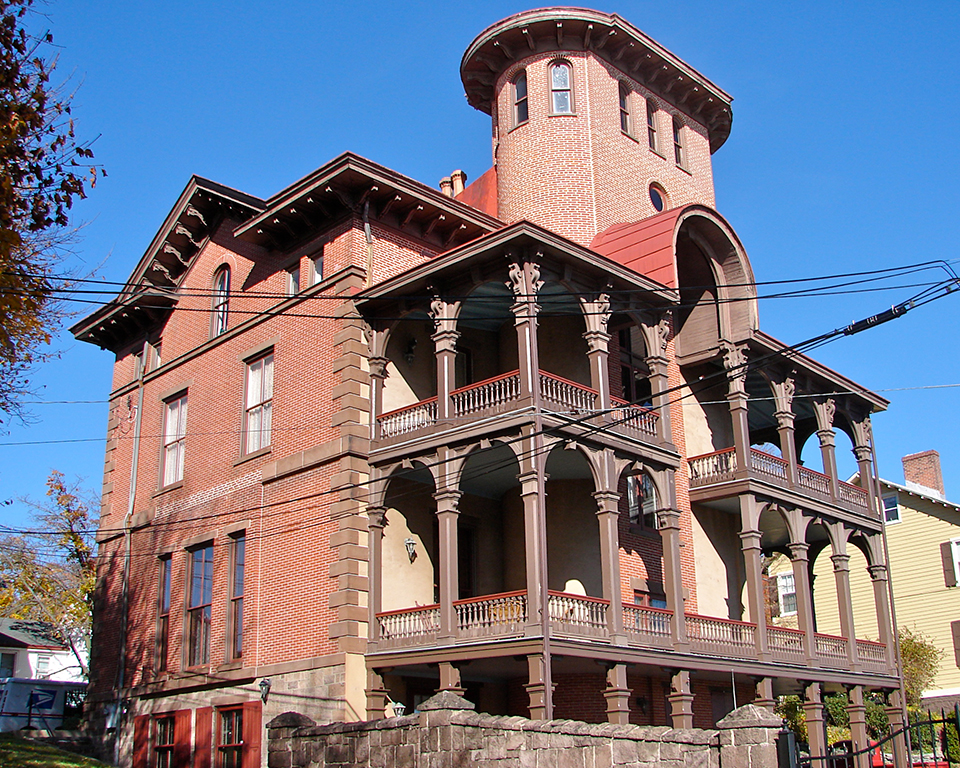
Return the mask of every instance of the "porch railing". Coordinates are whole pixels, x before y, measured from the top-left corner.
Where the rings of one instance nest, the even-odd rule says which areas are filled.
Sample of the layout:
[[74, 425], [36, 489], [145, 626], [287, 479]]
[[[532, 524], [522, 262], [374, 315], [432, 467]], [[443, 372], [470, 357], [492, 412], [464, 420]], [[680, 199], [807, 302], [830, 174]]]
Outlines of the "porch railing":
[[782, 483], [787, 483], [789, 476], [788, 469], [789, 465], [787, 461], [779, 457], [774, 456], [754, 448], [751, 448], [751, 467], [758, 473], [774, 478]]
[[561, 592], [548, 591], [548, 607], [551, 624], [559, 633], [597, 637], [607, 637], [607, 613], [609, 606], [609, 601], [603, 599], [570, 594]]
[[805, 489], [827, 498], [830, 499], [830, 477], [824, 474], [804, 467], [798, 467], [798, 481], [800, 486]]
[[804, 658], [804, 635], [802, 631], [790, 628], [772, 626], [768, 625], [767, 630], [768, 647], [773, 660], [796, 663]]
[[634, 431], [645, 437], [658, 437], [658, 427], [659, 415], [655, 410], [641, 406], [630, 405], [625, 401], [618, 398], [610, 398], [614, 408], [611, 415], [614, 427], [622, 427], [629, 431]]
[[418, 430], [435, 423], [437, 415], [437, 398], [434, 397], [387, 413], [376, 419], [380, 438], [390, 438]]
[[819, 660], [827, 667], [845, 668], [849, 666], [848, 646], [847, 639], [842, 637], [817, 633], [815, 636], [816, 654]]
[[496, 410], [509, 403], [518, 399], [520, 395], [520, 380], [519, 371], [513, 371], [452, 391], [451, 396], [454, 417], [461, 417], [492, 410]]
[[839, 481], [839, 495], [841, 500], [859, 506], [868, 507], [868, 494], [866, 490], [857, 486], [852, 485], [843, 481]]
[[541, 392], [541, 397], [546, 401], [577, 412], [584, 412], [593, 410], [596, 406], [597, 391], [591, 388], [541, 370], [539, 376]]
[[668, 648], [672, 646], [671, 627], [672, 611], [666, 609], [647, 607], [629, 604], [623, 604], [624, 617], [623, 621], [625, 630], [630, 638], [640, 644]]
[[755, 624], [746, 622], [689, 614], [685, 616], [687, 638], [693, 650], [700, 653], [751, 658], [756, 655]]
[[435, 640], [439, 630], [439, 624], [440, 612], [439, 605], [435, 604], [379, 613], [377, 617], [381, 645], [388, 647], [410, 645], [421, 645]]
[[527, 617], [526, 591], [522, 590], [455, 601], [454, 605], [457, 617], [458, 633], [460, 637], [495, 637], [522, 633]]
[[692, 487], [731, 479], [737, 470], [737, 460], [735, 448], [728, 448], [689, 459], [690, 479]]
[[883, 671], [887, 669], [886, 650], [886, 646], [881, 643], [869, 640], [857, 639], [856, 643], [858, 660], [864, 667], [872, 671]]

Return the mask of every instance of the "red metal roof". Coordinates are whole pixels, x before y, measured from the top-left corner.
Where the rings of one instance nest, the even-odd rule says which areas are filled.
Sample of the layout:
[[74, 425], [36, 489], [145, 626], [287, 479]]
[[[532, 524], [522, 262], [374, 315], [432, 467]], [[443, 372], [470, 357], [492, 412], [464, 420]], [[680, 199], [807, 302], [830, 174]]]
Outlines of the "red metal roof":
[[677, 221], [687, 208], [686, 206], [669, 210], [638, 222], [613, 225], [595, 236], [590, 245], [590, 249], [667, 287], [676, 288], [678, 284], [674, 250], [674, 235]]
[[493, 166], [469, 185], [454, 199], [471, 206], [493, 217], [497, 217], [498, 204], [497, 199], [497, 179], [496, 166]]

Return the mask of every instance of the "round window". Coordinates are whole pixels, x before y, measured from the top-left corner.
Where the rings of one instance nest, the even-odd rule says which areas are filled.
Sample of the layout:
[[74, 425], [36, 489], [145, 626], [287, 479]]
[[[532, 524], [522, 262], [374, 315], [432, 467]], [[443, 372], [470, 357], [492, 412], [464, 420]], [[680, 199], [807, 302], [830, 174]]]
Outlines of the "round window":
[[649, 188], [649, 194], [651, 202], [656, 211], [661, 212], [666, 208], [666, 200], [665, 193], [657, 185], [651, 184]]

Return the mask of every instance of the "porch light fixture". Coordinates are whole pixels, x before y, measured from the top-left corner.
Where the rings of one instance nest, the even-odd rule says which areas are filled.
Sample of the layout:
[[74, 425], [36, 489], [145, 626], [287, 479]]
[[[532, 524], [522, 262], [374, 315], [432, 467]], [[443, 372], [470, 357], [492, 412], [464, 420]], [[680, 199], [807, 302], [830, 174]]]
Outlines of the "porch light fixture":
[[410, 562], [413, 563], [417, 557], [416, 546], [416, 541], [411, 538], [405, 538], [404, 543]]
[[416, 338], [411, 338], [407, 346], [403, 356], [406, 361], [408, 365], [413, 363], [415, 355], [415, 350], [417, 346], [417, 342]]
[[272, 686], [272, 682], [270, 678], [262, 678], [258, 685], [260, 692], [261, 701], [266, 704]]
[[406, 707], [403, 703], [399, 702], [393, 702], [393, 707], [394, 713], [396, 717], [403, 717]]

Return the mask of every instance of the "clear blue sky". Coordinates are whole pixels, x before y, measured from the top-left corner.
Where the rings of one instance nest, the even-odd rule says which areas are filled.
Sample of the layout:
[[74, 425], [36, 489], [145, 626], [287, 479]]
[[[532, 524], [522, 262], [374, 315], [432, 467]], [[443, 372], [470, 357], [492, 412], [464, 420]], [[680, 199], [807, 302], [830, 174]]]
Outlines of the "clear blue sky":
[[[97, 136], [96, 155], [110, 174], [75, 212], [86, 223], [73, 265], [109, 280], [126, 280], [193, 172], [265, 198], [347, 149], [432, 185], [458, 167], [474, 179], [490, 166], [490, 119], [467, 106], [457, 71], [461, 55], [474, 36], [491, 23], [532, 6], [514, 2], [255, 2], [236, 0], [230, 3], [52, 0], [45, 10], [60, 53], [60, 72], [82, 83], [74, 105], [81, 136]], [[714, 157], [718, 209], [739, 233], [760, 281], [866, 270], [957, 257], [957, 212], [960, 208], [960, 103], [954, 86], [960, 66], [960, 5], [954, 2], [775, 3], [767, 2], [622, 2], [598, 7], [624, 16], [734, 96], [733, 134]], [[921, 308], [888, 325], [829, 344], [815, 357], [892, 400], [890, 410], [874, 417], [882, 475], [900, 482], [900, 456], [933, 447], [941, 452], [948, 496], [960, 502], [960, 389], [895, 389], [960, 383], [957, 358], [960, 294]], [[35, 423], [0, 436], [0, 500], [42, 494], [51, 467], [100, 487], [107, 411], [105, 404], [33, 405]], [[878, 312], [910, 296], [917, 289], [904, 287], [888, 291], [761, 302], [761, 325], [768, 332], [790, 344]], [[63, 335], [57, 343], [62, 357], [36, 372], [41, 400], [103, 400], [108, 392], [112, 355]], [[26, 512], [18, 502], [0, 507], [0, 524], [25, 524]], [[14, 442], [84, 440], [94, 441], [16, 446]]]

